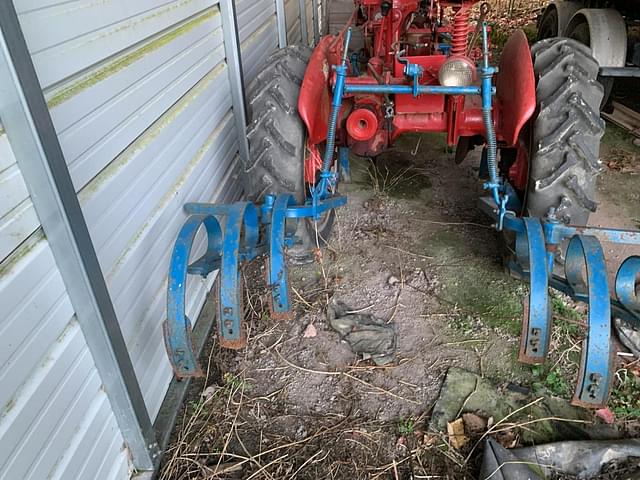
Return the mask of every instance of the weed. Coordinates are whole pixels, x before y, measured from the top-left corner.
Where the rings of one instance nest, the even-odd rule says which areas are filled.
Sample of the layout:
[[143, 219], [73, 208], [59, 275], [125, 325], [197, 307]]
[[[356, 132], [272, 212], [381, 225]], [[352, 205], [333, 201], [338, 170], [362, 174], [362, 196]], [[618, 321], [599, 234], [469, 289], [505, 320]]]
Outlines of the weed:
[[367, 171], [374, 191], [377, 195], [403, 197], [411, 198], [419, 196], [420, 190], [431, 187], [431, 181], [427, 176], [418, 171], [411, 165], [404, 167], [396, 163], [385, 164], [382, 162], [374, 163], [372, 160]]
[[562, 371], [559, 367], [554, 367], [548, 369], [541, 365], [535, 365], [530, 368], [534, 377], [533, 388], [536, 390], [545, 389], [554, 396], [561, 397], [567, 397], [571, 391], [570, 385]]
[[223, 374], [223, 380], [227, 388], [233, 391], [238, 390], [243, 390], [247, 393], [250, 389], [249, 387], [243, 378], [234, 375], [228, 372]]
[[632, 374], [628, 369], [622, 368], [615, 373], [614, 387], [611, 393], [609, 404], [612, 411], [619, 417], [625, 419], [640, 417], [640, 380]]
[[402, 435], [410, 435], [414, 433], [415, 429], [415, 423], [413, 419], [409, 418], [405, 419], [401, 419], [398, 425], [398, 432]]

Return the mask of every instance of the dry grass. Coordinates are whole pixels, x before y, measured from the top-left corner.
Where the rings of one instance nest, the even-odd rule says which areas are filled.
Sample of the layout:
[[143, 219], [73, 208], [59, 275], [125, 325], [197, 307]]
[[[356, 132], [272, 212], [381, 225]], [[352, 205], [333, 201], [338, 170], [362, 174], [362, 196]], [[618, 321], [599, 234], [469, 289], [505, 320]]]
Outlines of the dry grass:
[[[254, 393], [254, 382], [247, 371], [242, 370], [235, 374], [225, 373], [232, 364], [240, 364], [242, 357], [253, 351], [277, 360], [274, 366], [264, 367], [284, 375], [294, 374], [332, 376], [352, 385], [351, 391], [342, 388], [341, 395], [362, 395], [368, 392], [389, 397], [389, 401], [415, 403], [414, 399], [376, 385], [366, 380], [371, 371], [381, 367], [357, 365], [341, 371], [317, 370], [305, 367], [286, 357], [282, 348], [287, 341], [276, 323], [268, 321], [266, 290], [261, 281], [249, 281], [250, 288], [245, 288], [246, 323], [248, 330], [248, 347], [240, 352], [229, 352], [214, 345], [206, 360], [206, 377], [193, 384], [186, 404], [177, 424], [172, 441], [166, 452], [158, 478], [162, 480], [229, 479], [379, 479], [428, 478], [458, 479], [473, 478], [461, 454], [448, 446], [446, 436], [426, 434], [427, 415], [405, 420], [412, 429], [400, 428], [398, 421], [380, 421], [348, 408], [341, 413], [300, 415], [288, 405], [282, 388], [260, 394]], [[311, 298], [300, 292], [295, 293], [296, 308], [303, 310], [323, 308], [332, 281], [328, 276], [323, 283], [323, 292]], [[259, 259], [244, 270], [249, 280], [261, 274]]]

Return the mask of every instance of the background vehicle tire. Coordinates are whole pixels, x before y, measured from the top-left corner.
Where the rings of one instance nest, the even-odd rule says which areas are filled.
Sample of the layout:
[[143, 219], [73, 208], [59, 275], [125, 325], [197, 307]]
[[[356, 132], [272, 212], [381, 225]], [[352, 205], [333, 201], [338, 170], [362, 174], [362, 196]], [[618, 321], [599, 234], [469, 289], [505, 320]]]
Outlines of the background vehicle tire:
[[603, 169], [599, 157], [599, 144], [605, 128], [604, 121], [600, 118], [599, 109], [604, 94], [602, 85], [596, 81], [599, 63], [591, 56], [589, 47], [569, 38], [553, 38], [538, 42], [532, 48], [536, 86], [537, 109], [532, 126], [528, 190], [525, 201], [526, 214], [536, 217], [543, 217], [553, 208], [559, 220], [576, 225], [586, 225], [590, 212], [595, 212], [597, 205], [595, 200], [596, 176]]
[[[306, 154], [306, 126], [299, 116], [297, 108], [299, 92], [311, 52], [307, 47], [295, 45], [281, 49], [268, 58], [264, 69], [257, 77], [248, 93], [248, 112], [250, 123], [247, 133], [249, 144], [250, 162], [244, 165], [245, 185], [249, 199], [260, 202], [266, 194], [274, 194], [287, 192], [295, 195], [299, 203], [303, 202], [308, 193], [308, 187], [304, 181], [304, 162]], [[318, 245], [323, 246], [330, 233], [335, 216], [334, 211], [330, 211], [316, 223], [308, 219], [301, 221], [296, 232], [299, 243], [288, 252], [294, 261], [304, 262], [312, 259], [310, 250]]]
[[[584, 45], [591, 47], [591, 36], [589, 26], [585, 19], [585, 21], [572, 25], [569, 31], [566, 32], [566, 37], [573, 39]], [[603, 98], [600, 105], [599, 110], [604, 110], [612, 92], [614, 83], [614, 77], [603, 77], [598, 75], [597, 78], [598, 82], [603, 86], [604, 90]]]

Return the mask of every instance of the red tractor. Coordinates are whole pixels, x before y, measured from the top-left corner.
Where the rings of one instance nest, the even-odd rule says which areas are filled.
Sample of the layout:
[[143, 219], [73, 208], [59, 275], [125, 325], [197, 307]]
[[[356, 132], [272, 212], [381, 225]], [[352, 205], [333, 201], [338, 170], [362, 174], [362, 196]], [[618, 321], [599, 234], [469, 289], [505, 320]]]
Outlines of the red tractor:
[[[335, 172], [339, 148], [347, 147], [356, 154], [373, 158], [388, 148], [404, 132], [443, 132], [449, 145], [456, 147], [455, 161], [460, 162], [473, 147], [484, 145], [484, 157], [495, 172], [488, 186], [509, 200], [509, 209], [538, 218], [550, 214], [564, 223], [585, 224], [590, 212], [595, 211], [595, 178], [601, 167], [598, 151], [604, 125], [598, 113], [604, 90], [597, 81], [598, 65], [587, 46], [568, 38], [543, 39], [531, 48], [523, 31], [514, 32], [502, 50], [498, 69], [489, 68], [487, 41], [482, 49], [482, 21], [489, 8], [485, 3], [477, 11], [477, 28], [470, 23], [475, 1], [409, 0], [355, 0], [355, 11], [342, 33], [323, 37], [313, 52], [302, 46], [291, 46], [274, 54], [249, 93], [250, 126], [248, 135], [252, 162], [245, 166], [249, 191], [255, 201], [270, 193], [293, 192], [304, 202], [318, 182], [325, 156]], [[361, 28], [365, 46], [358, 52], [345, 52], [345, 38], [352, 28]], [[331, 137], [332, 94], [339, 79], [344, 82], [341, 103], [336, 110], [335, 139]], [[328, 234], [334, 217], [325, 213], [318, 229], [321, 239]], [[297, 236], [304, 247], [314, 244], [316, 236], [308, 228]], [[478, 85], [484, 80], [493, 89], [488, 109]], [[343, 59], [347, 69], [341, 80], [338, 69]]]

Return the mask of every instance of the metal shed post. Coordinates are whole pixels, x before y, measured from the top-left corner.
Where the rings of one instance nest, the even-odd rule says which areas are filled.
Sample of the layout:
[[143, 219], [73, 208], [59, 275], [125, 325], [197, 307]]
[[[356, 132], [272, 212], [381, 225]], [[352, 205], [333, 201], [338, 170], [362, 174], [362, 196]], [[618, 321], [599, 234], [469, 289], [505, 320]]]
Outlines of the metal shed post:
[[287, 39], [286, 16], [284, 2], [284, 0], [275, 0], [276, 7], [276, 11], [278, 34], [279, 48], [285, 48], [287, 45]]
[[299, 0], [299, 9], [300, 23], [302, 44], [308, 47], [309, 43], [307, 25], [306, 4], [306, 0]]
[[31, 198], [63, 279], [77, 317], [99, 373], [123, 437], [132, 455], [133, 465], [137, 471], [153, 471], [159, 459], [159, 451], [154, 432], [111, 300], [63, 154], [12, 1], [2, 1], [0, 5], [0, 114], [21, 172], [26, 182]]
[[231, 92], [235, 123], [238, 133], [239, 151], [242, 161], [247, 165], [249, 161], [249, 148], [246, 133], [246, 120], [247, 116], [245, 103], [244, 90], [244, 84], [236, 10], [233, 0], [220, 0], [220, 6], [225, 52], [229, 71]]
[[318, 44], [320, 38], [319, 11], [319, 5], [318, 0], [311, 0], [312, 6], [313, 30], [313, 40], [314, 46]]

